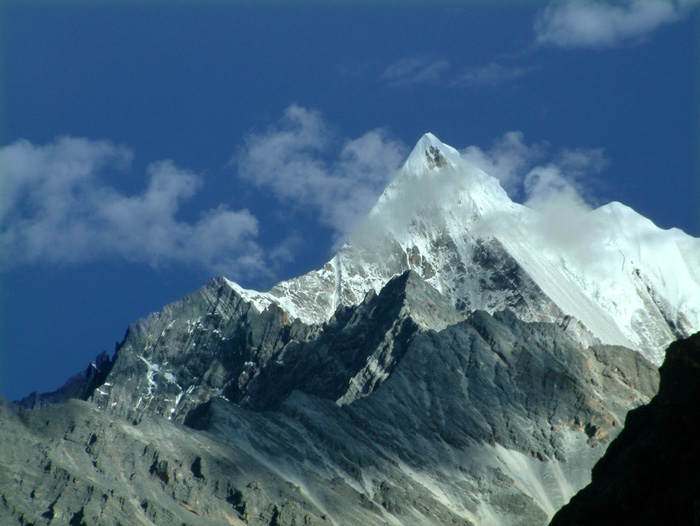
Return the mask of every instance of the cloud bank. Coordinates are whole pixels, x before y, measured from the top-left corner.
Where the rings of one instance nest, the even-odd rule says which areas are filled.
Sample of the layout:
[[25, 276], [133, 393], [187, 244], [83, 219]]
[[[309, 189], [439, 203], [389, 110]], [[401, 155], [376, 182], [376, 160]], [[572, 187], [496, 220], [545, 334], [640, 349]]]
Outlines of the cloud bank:
[[539, 13], [534, 22], [535, 40], [538, 45], [551, 45], [563, 48], [608, 48], [617, 46], [623, 43], [643, 39], [662, 26], [676, 22], [684, 18], [697, 0], [631, 0], [615, 3], [602, 2], [589, 0], [574, 0], [574, 1], [552, 3]]
[[401, 141], [393, 138], [383, 129], [372, 130], [355, 139], [340, 138], [317, 111], [293, 105], [287, 108], [282, 119], [261, 133], [251, 133], [231, 161], [237, 168], [239, 177], [259, 187], [269, 189], [282, 204], [294, 209], [311, 209], [317, 213], [319, 222], [333, 230], [338, 240], [344, 238], [369, 211], [406, 156], [407, 148]]
[[208, 271], [240, 277], [264, 272], [260, 249], [254, 241], [258, 231], [258, 222], [247, 210], [233, 211], [223, 205], [203, 212], [198, 221], [190, 223], [176, 218], [182, 204], [192, 198], [201, 186], [202, 179], [190, 171], [178, 168], [170, 161], [160, 161], [147, 166], [147, 185], [140, 193], [126, 195], [106, 182], [106, 173], [112, 170], [122, 174], [131, 167], [133, 151], [106, 141], [93, 141], [82, 138], [63, 137], [40, 147], [25, 140], [20, 140], [0, 149], [0, 167], [3, 176], [0, 206], [0, 240], [6, 265], [10, 268], [24, 264], [77, 264], [113, 258], [159, 267], [175, 263], [202, 267]]

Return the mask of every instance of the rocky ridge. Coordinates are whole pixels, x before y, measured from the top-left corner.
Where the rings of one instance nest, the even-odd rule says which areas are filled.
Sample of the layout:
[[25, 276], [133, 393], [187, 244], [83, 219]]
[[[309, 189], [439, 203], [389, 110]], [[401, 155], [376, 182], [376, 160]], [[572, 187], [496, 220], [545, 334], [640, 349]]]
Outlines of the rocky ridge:
[[4, 406], [0, 514], [3, 524], [278, 524], [500, 524], [543, 524], [588, 478], [589, 469], [618, 430], [627, 410], [650, 399], [656, 388], [656, 369], [634, 350], [598, 345], [585, 348], [555, 324], [522, 322], [508, 310], [492, 315], [480, 310], [465, 318], [417, 274], [410, 271], [391, 280], [378, 294], [370, 293], [359, 306], [342, 308], [321, 327], [291, 321], [275, 305], [260, 313], [221, 280], [131, 327], [115, 355], [106, 378], [85, 402], [56, 396], [32, 409]]
[[610, 445], [605, 455], [593, 468], [591, 483], [573, 497], [569, 503], [559, 511], [551, 522], [551, 526], [609, 524], [689, 525], [700, 524], [700, 480], [697, 475], [700, 470], [700, 409], [697, 402], [700, 398], [700, 332], [690, 338], [676, 342], [669, 347], [664, 363], [660, 369], [660, 386], [658, 394], [646, 405], [628, 413], [623, 431]]

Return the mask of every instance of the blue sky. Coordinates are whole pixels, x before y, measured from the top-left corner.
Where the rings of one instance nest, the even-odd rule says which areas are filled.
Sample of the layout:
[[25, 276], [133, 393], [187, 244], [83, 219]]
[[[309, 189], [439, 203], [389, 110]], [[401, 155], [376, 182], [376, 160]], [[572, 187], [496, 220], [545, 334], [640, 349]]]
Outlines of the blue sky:
[[328, 6], [309, 1], [285, 6], [280, 3], [75, 3], [5, 2], [2, 7], [2, 131], [0, 151], [3, 190], [0, 196], [3, 314], [0, 395], [13, 400], [35, 391], [53, 390], [122, 338], [128, 324], [199, 288], [220, 273], [250, 288], [267, 289], [276, 282], [321, 266], [369, 207], [414, 143], [428, 130], [500, 179], [514, 199], [527, 203], [548, 189], [573, 191], [594, 206], [613, 200], [624, 202], [663, 228], [677, 227], [696, 237], [700, 235], [698, 159], [698, 10], [696, 1], [634, 0], [615, 3], [445, 3], [344, 2]]

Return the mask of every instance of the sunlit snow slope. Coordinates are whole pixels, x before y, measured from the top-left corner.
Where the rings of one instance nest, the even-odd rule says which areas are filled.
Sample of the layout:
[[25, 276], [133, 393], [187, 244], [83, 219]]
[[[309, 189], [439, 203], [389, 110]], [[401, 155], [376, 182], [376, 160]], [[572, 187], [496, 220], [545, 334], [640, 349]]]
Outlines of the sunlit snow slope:
[[678, 337], [700, 330], [700, 241], [676, 229], [663, 230], [621, 203], [611, 203], [594, 210], [575, 202], [551, 202], [536, 210], [512, 202], [497, 180], [465, 161], [457, 150], [440, 142], [433, 134], [424, 135], [356, 233], [323, 268], [277, 285], [266, 293], [245, 290], [234, 283], [230, 285], [262, 309], [274, 301], [291, 316], [311, 324], [327, 321], [339, 305], [358, 305], [370, 290], [378, 291], [391, 277], [413, 268], [466, 315], [479, 308], [491, 312], [510, 308], [524, 321], [552, 321], [566, 327], [586, 343], [596, 338], [606, 344], [618, 344], [642, 351], [653, 363], [661, 364], [663, 348]]

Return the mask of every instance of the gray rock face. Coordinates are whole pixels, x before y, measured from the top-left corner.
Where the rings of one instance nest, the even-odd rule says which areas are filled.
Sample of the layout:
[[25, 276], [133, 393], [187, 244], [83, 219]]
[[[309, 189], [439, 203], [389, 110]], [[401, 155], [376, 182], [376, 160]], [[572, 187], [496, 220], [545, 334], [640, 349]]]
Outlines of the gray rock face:
[[628, 524], [647, 525], [700, 525], [700, 405], [700, 332], [690, 338], [676, 342], [670, 346], [660, 371], [661, 379], [659, 392], [648, 405], [635, 409], [628, 414], [623, 431], [611, 444], [605, 455], [594, 467], [592, 483], [574, 496], [553, 518], [552, 526], [569, 525]]
[[261, 312], [222, 280], [212, 281], [195, 294], [130, 327], [104, 375], [80, 377], [71, 388], [0, 407], [0, 524], [184, 524], [188, 525], [249, 524], [421, 525], [426, 524], [545, 524], [553, 512], [589, 481], [589, 472], [611, 438], [617, 434], [627, 411], [651, 399], [659, 381], [654, 367], [638, 353], [621, 347], [583, 346], [559, 325], [521, 322], [513, 313], [478, 311], [466, 316], [417, 274], [409, 271], [391, 280], [378, 294], [370, 292], [358, 306], [340, 308], [326, 324], [314, 326], [291, 320], [274, 304]]
[[265, 367], [272, 367], [281, 350], [289, 345], [305, 341], [317, 329], [308, 327], [299, 322], [291, 323], [284, 312], [274, 304], [261, 313], [218, 279], [212, 281], [199, 291], [130, 327], [116, 354], [111, 372], [106, 382], [92, 393], [90, 399], [98, 408], [110, 410], [113, 414], [131, 420], [157, 414], [179, 421], [193, 408], [215, 396], [222, 396], [234, 402], [241, 402], [245, 397], [251, 383]]
[[112, 363], [106, 351], [98, 356], [88, 367], [87, 369], [73, 376], [60, 388], [56, 392], [41, 394], [35, 392], [16, 403], [20, 406], [29, 409], [39, 406], [58, 403], [72, 398], [85, 399], [91, 395], [97, 387], [103, 384], [112, 367]]

